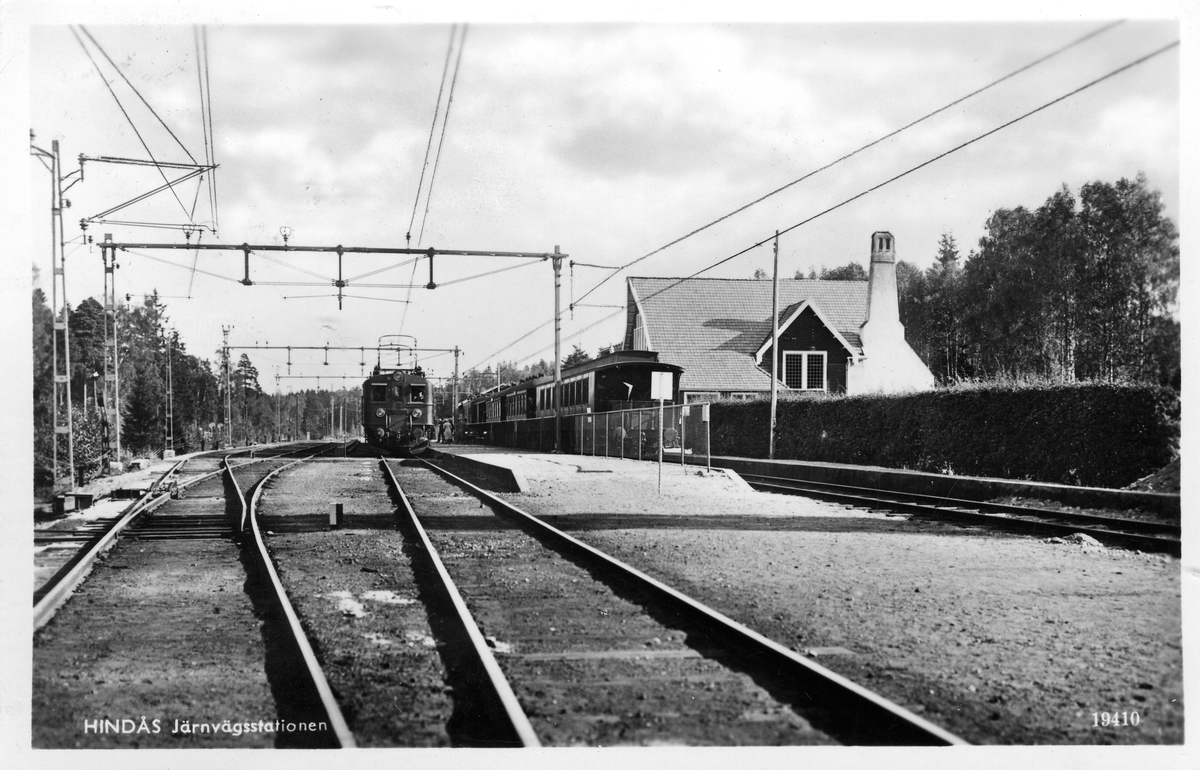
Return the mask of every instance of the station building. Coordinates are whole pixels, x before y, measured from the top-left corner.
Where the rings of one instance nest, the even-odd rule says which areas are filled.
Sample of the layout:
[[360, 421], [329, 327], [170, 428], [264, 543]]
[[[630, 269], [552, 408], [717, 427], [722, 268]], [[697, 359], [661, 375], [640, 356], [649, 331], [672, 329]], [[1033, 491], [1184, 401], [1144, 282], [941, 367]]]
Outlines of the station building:
[[779, 351], [772, 350], [772, 281], [704, 278], [627, 278], [627, 323], [623, 349], [658, 351], [660, 361], [684, 367], [679, 390], [685, 402], [718, 398], [753, 398], [770, 394], [772, 357], [776, 356], [780, 389], [852, 394], [932, 389], [935, 377], [906, 342], [898, 311], [894, 238], [888, 231], [872, 234], [869, 281], [779, 280]]

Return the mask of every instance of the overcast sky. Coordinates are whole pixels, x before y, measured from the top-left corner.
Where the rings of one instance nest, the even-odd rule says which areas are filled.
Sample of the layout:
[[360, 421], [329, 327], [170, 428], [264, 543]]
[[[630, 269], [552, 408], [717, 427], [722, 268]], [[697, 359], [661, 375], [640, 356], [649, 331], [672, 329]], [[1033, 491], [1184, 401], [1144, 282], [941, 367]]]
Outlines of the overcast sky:
[[[426, 218], [422, 193], [411, 245], [452, 249], [547, 252], [558, 246], [575, 262], [624, 265], [1105, 25], [1115, 17], [1074, 15], [1076, 20], [980, 23], [641, 23], [469, 24]], [[377, 11], [380, 24], [206, 24], [219, 233], [204, 242], [281, 243], [280, 226], [292, 227], [291, 245], [404, 247], [452, 31], [450, 23], [385, 23], [387, 11]], [[1176, 223], [1180, 218], [1180, 53], [1175, 48], [782, 236], [781, 274], [868, 259], [871, 232], [892, 231], [900, 258], [927, 267], [943, 232], [952, 232], [965, 258], [996, 208], [1039, 205], [1060, 187], [1145, 174]], [[430, 290], [349, 286], [340, 311], [330, 281], [337, 277], [336, 256], [251, 255], [252, 287], [243, 287], [241, 253], [144, 251], [121, 254], [117, 292], [135, 297], [157, 288], [190, 352], [215, 360], [222, 325], [231, 325], [230, 344], [374, 346], [382, 334], [413, 334], [421, 347], [464, 349], [463, 367], [552, 358], [552, 325], [511, 344], [553, 316], [553, 276], [549, 261]], [[627, 275], [687, 276], [1176, 40], [1180, 24], [1142, 19], [1127, 21], [621, 272], [584, 300], [588, 305], [623, 306]], [[43, 148], [58, 138], [69, 171], [77, 155], [148, 157], [63, 14], [30, 29], [29, 45], [30, 125]], [[91, 34], [196, 159], [204, 156], [194, 26], [105, 24], [125, 17], [84, 18]], [[85, 181], [68, 192], [67, 238], [80, 236], [77, 222], [163, 183], [153, 168], [87, 163]], [[91, 44], [87, 46], [157, 160], [187, 161], [184, 152]], [[622, 339], [624, 316], [607, 307], [581, 307], [563, 317], [563, 354], [579, 343], [588, 352]], [[47, 174], [30, 158], [31, 250], [49, 291]], [[100, 250], [68, 246], [68, 294], [72, 303], [102, 293]], [[291, 374], [360, 375], [359, 354], [295, 355]], [[434, 261], [439, 284], [515, 265], [513, 260], [443, 256]], [[162, 194], [113, 218], [180, 223], [186, 214], [170, 194]], [[179, 231], [95, 224], [88, 233], [128, 242], [183, 242]], [[767, 244], [704, 274], [745, 279], [772, 264]], [[610, 272], [563, 264], [563, 309]], [[360, 283], [426, 283], [429, 266], [424, 261], [361, 278]], [[346, 255], [342, 276], [354, 278], [406, 261], [407, 257]], [[182, 184], [179, 195], [197, 223], [209, 221], [208, 187]], [[266, 388], [287, 371], [283, 352], [251, 353]], [[452, 358], [425, 357], [435, 375], [451, 374]], [[314, 381], [284, 380], [282, 390], [315, 385]], [[260, 285], [269, 282], [314, 282], [314, 286]]]

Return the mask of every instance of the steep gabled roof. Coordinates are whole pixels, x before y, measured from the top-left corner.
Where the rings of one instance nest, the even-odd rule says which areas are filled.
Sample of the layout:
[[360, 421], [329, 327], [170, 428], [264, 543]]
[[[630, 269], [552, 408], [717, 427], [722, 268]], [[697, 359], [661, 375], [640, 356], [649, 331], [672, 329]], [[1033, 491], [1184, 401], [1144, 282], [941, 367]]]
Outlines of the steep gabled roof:
[[[812, 300], [807, 299], [782, 310], [778, 324], [779, 334], [782, 335], [788, 328], [806, 309], [812, 311], [823, 325], [828, 329], [849, 354], [857, 356], [862, 353], [860, 342], [851, 343], [832, 323], [829, 319]], [[755, 363], [760, 364], [765, 353], [772, 343], [772, 336], [770, 328], [767, 336], [754, 354]]]
[[[763, 390], [770, 387], [770, 376], [755, 365], [755, 354], [771, 333], [772, 282], [768, 280], [643, 278], [628, 278], [629, 306], [627, 310], [626, 345], [632, 345], [634, 314], [641, 311], [650, 338], [662, 361], [677, 364], [685, 368], [680, 387], [686, 390]], [[780, 323], [807, 301], [831, 329], [841, 336], [855, 355], [862, 355], [859, 328], [866, 318], [867, 281], [780, 280]]]

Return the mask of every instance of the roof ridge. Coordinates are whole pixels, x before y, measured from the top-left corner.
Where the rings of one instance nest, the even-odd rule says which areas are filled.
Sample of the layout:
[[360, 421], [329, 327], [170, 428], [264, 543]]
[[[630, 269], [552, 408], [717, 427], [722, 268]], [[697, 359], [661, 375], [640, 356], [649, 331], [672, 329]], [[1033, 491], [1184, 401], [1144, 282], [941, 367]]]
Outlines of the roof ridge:
[[[644, 276], [628, 276], [626, 280], [646, 280], [685, 281], [715, 281], [756, 283], [760, 282], [769, 283], [771, 279], [739, 278], [705, 277], [666, 277]], [[829, 283], [836, 281], [828, 279], [809, 279], [781, 278], [780, 281], [797, 282], [816, 282]], [[866, 283], [862, 280], [854, 281], [846, 280], [840, 280], [835, 282], [858, 283]]]

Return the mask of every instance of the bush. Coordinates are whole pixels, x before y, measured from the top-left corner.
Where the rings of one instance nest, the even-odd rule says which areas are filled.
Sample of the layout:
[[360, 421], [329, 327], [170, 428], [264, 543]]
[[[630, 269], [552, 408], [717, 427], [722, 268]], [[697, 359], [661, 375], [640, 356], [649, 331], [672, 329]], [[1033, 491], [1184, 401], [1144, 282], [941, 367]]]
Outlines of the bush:
[[[1177, 456], [1180, 431], [1180, 401], [1175, 391], [1157, 386], [1107, 383], [1039, 384], [1010, 382], [961, 385], [927, 392], [898, 395], [868, 395], [780, 401], [777, 408], [776, 458], [844, 463], [1091, 486], [1122, 487], [1165, 466]], [[769, 401], [723, 401], [713, 405], [711, 430], [714, 454], [766, 458]]]

